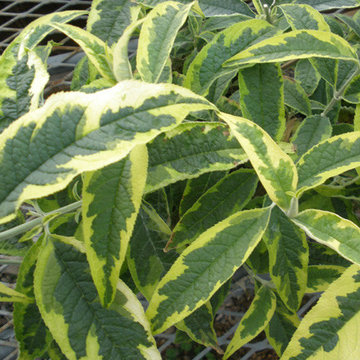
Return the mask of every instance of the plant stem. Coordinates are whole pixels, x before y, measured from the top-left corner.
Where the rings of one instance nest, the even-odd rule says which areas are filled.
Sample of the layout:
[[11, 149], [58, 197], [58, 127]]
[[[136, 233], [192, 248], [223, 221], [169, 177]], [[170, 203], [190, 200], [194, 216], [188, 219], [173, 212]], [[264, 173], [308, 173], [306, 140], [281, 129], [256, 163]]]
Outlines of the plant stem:
[[5, 240], [30, 230], [36, 226], [41, 224], [44, 218], [50, 215], [57, 214], [61, 215], [72, 211], [77, 209], [81, 206], [82, 202], [81, 200], [76, 202], [75, 202], [47, 213], [43, 214], [37, 218], [29, 221], [10, 229], [0, 232], [0, 241]]
[[243, 264], [244, 269], [245, 269], [250, 276], [258, 281], [263, 285], [268, 287], [274, 289], [276, 288], [275, 284], [271, 281], [266, 280], [255, 274], [252, 270], [247, 264]]
[[354, 78], [355, 77], [360, 73], [360, 70], [359, 65], [356, 70], [354, 72], [345, 82], [341, 88], [337, 91], [335, 91], [331, 100], [327, 105], [324, 110], [321, 114], [322, 117], [325, 117], [328, 113], [333, 107], [337, 101], [341, 100], [341, 98], [343, 95], [347, 87]]

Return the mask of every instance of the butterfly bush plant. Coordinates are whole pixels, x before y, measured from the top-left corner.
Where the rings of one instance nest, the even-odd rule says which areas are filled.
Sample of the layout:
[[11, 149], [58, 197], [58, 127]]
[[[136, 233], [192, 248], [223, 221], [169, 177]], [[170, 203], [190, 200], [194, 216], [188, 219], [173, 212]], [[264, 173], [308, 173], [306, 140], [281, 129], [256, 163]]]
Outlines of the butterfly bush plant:
[[[22, 359], [162, 359], [153, 337], [172, 326], [203, 346], [212, 346], [225, 360], [263, 331], [281, 360], [324, 359], [353, 359], [359, 355], [358, 326], [360, 319], [360, 232], [358, 216], [360, 191], [360, 65], [358, 55], [360, 32], [360, 12], [346, 13], [360, 4], [355, 0], [244, 1], [238, 0], [159, 1], [94, 0], [90, 12], [76, 11], [59, 12], [44, 16], [27, 26], [0, 57], [0, 254], [22, 256], [15, 290], [0, 283], [0, 300], [14, 302], [14, 325]], [[214, 315], [226, 296], [232, 276], [241, 266], [249, 273], [255, 285], [255, 296], [228, 345], [220, 347], [213, 326]], [[60, 31], [80, 45], [85, 55], [74, 70], [71, 90], [43, 98], [48, 79], [47, 62], [53, 43], [43, 41], [51, 31]], [[305, 293], [323, 292], [318, 302], [301, 321], [297, 314]], [[86, 30], [70, 24], [72, 19], [87, 15]], [[149, 302], [146, 312], [137, 298], [140, 292]], [[334, 9], [347, 9], [344, 14]]]

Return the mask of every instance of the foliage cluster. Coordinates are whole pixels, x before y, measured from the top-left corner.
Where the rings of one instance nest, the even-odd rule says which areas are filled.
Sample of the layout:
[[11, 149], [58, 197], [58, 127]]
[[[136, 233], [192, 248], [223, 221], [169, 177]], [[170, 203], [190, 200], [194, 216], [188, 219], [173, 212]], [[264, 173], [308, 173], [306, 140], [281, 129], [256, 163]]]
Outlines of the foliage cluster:
[[[94, 0], [90, 12], [72, 11], [46, 15], [27, 26], [0, 57], [0, 253], [23, 256], [15, 290], [0, 284], [0, 301], [14, 301], [14, 323], [22, 359], [161, 359], [153, 336], [173, 326], [200, 344], [213, 347], [226, 359], [263, 331], [281, 359], [355, 359], [360, 352], [357, 329], [360, 319], [360, 231], [358, 218], [360, 147], [360, 65], [358, 55], [360, 35], [360, 11], [351, 16], [330, 13], [336, 8], [355, 8], [360, 4], [355, 0], [253, 1], [252, 5], [240, 0], [143, 1]], [[232, 275], [243, 266], [255, 281], [255, 297], [226, 349], [219, 346], [213, 327], [214, 315], [226, 296]], [[43, 44], [44, 38], [56, 29], [77, 42], [86, 55], [76, 67], [70, 91], [56, 94], [44, 100], [43, 93], [49, 77], [46, 63], [54, 43]], [[297, 313], [305, 293], [324, 292], [316, 306], [300, 322]], [[85, 13], [88, 17], [86, 31], [68, 23]], [[150, 303], [145, 313], [136, 295], [140, 291]], [[129, 44], [137, 47], [136, 56], [129, 56]]]

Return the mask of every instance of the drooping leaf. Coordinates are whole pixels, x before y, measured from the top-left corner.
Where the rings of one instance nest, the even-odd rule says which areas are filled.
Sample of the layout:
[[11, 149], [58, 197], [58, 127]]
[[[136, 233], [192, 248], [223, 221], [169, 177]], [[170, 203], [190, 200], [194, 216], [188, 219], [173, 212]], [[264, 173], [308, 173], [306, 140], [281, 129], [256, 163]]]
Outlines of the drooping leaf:
[[207, 302], [196, 310], [186, 318], [176, 324], [176, 326], [178, 329], [183, 331], [194, 341], [205, 346], [210, 346], [220, 351], [221, 350], [217, 342], [217, 337], [213, 325], [214, 318], [212, 308], [210, 302]]
[[261, 239], [267, 225], [270, 213], [270, 208], [265, 208], [239, 212], [220, 222], [200, 235], [197, 240], [184, 250], [174, 264], [160, 282], [151, 300], [146, 313], [152, 325], [153, 334], [159, 333], [183, 319], [208, 301], [218, 288], [228, 280], [232, 275], [246, 260]]
[[235, 24], [229, 27], [225, 30], [217, 34], [210, 43], [204, 46], [189, 66], [184, 82], [184, 86], [200, 94], [206, 94], [209, 87], [217, 78], [233, 71], [222, 67], [223, 63], [234, 55], [261, 40], [270, 37], [280, 32], [266, 21], [258, 19], [252, 19]]
[[267, 325], [271, 319], [276, 308], [276, 298], [274, 293], [270, 289], [263, 285], [256, 293], [254, 298], [249, 308], [241, 319], [232, 339], [227, 348], [224, 356], [224, 360], [228, 359], [231, 355], [258, 335]]
[[97, 291], [92, 281], [85, 255], [79, 252], [71, 246], [52, 240], [47, 243], [40, 253], [35, 272], [35, 295], [42, 317], [62, 351], [69, 360], [74, 360], [83, 357], [99, 358], [103, 357], [111, 360], [111, 358], [162, 359], [155, 346], [155, 342], [149, 330], [149, 326], [144, 316], [143, 309], [136, 297], [124, 283], [119, 281], [114, 302], [109, 309], [104, 309], [97, 300]]
[[273, 208], [268, 228], [263, 238], [267, 246], [269, 254], [269, 265], [271, 278], [277, 289], [278, 294], [286, 306], [293, 311], [297, 311], [301, 303], [306, 288], [307, 280], [307, 271], [309, 252], [305, 233], [296, 227], [280, 209]]
[[252, 67], [240, 70], [238, 76], [239, 80], [240, 102], [241, 110], [244, 117], [254, 122], [264, 129], [267, 133], [277, 140], [281, 140], [285, 129], [284, 87], [280, 64], [258, 64]]
[[82, 208], [83, 230], [87, 256], [92, 276], [102, 304], [107, 307], [111, 304], [115, 296], [120, 270], [126, 254], [127, 249], [141, 202], [147, 174], [147, 150], [145, 145], [139, 145], [132, 150], [128, 156], [120, 161], [99, 170], [86, 174], [83, 178], [83, 204]]
[[245, 153], [241, 148], [235, 138], [231, 136], [228, 127], [221, 123], [195, 122], [182, 124], [172, 131], [157, 137], [153, 142], [148, 145], [149, 159], [148, 177], [145, 192], [151, 192], [167, 185], [181, 180], [193, 178], [208, 172], [227, 170], [247, 161], [247, 157]]
[[340, 278], [331, 284], [321, 297], [317, 304], [307, 313], [282, 356], [282, 360], [298, 359], [300, 360], [320, 358], [325, 358], [329, 360], [338, 360], [340, 355], [343, 359], [355, 357], [353, 356], [359, 352], [357, 325], [359, 323], [360, 311], [360, 269], [358, 265], [352, 265]]
[[297, 182], [297, 174], [295, 166], [291, 159], [271, 138], [268, 134], [257, 125], [246, 119], [223, 113], [219, 113], [219, 117], [227, 123], [249, 158], [251, 162], [270, 198], [280, 207], [285, 210], [289, 210], [291, 206], [292, 196], [288, 193], [294, 193]]
[[332, 127], [330, 122], [328, 118], [323, 116], [317, 115], [313, 115], [305, 118], [297, 129], [292, 139], [292, 143], [296, 145], [296, 152], [300, 158], [301, 156], [314, 146], [320, 142], [327, 139], [331, 136], [332, 131]]
[[307, 284], [306, 293], [326, 291], [329, 285], [337, 279], [342, 275], [346, 268], [342, 266], [336, 265], [312, 265], [308, 267], [308, 279]]
[[158, 82], [169, 56], [176, 37], [177, 33], [186, 20], [192, 5], [192, 3], [185, 5], [172, 1], [168, 1], [158, 5], [149, 13], [144, 22], [140, 33], [136, 60], [137, 64], [137, 68], [143, 81], [155, 83]]
[[171, 237], [167, 246], [168, 249], [179, 247], [192, 243], [200, 234], [222, 220], [236, 212], [240, 211], [252, 197], [255, 191], [257, 184], [257, 177], [252, 170], [241, 169], [228, 175], [218, 182], [199, 198], [187, 212], [183, 216], [173, 230]]
[[52, 340], [52, 337], [49, 332], [42, 319], [34, 298], [34, 272], [38, 256], [41, 249], [43, 239], [41, 237], [31, 248], [23, 260], [18, 275], [16, 289], [30, 298], [33, 302], [25, 303], [15, 303], [13, 317], [16, 337], [20, 348], [20, 359], [31, 359], [40, 357], [44, 354]]
[[110, 49], [101, 39], [87, 31], [75, 26], [67, 24], [56, 24], [51, 24], [54, 28], [62, 32], [78, 44], [101, 75], [115, 84], [115, 78], [111, 67], [112, 57], [112, 53]]
[[295, 80], [298, 81], [305, 91], [307, 95], [311, 95], [315, 90], [320, 80], [320, 75], [314, 68], [310, 62], [306, 59], [301, 59], [296, 63], [295, 70]]
[[231, 68], [240, 66], [246, 64], [250, 64], [272, 62], [281, 62], [298, 59], [314, 57], [340, 59], [357, 62], [357, 56], [350, 44], [339, 36], [331, 33], [317, 30], [296, 30], [283, 34], [274, 36], [268, 39], [263, 40], [249, 47], [245, 50], [240, 52], [225, 62], [224, 66]]
[[127, 263], [132, 277], [137, 287], [147, 299], [150, 299], [155, 289], [163, 275], [167, 272], [175, 260], [178, 255], [174, 252], [164, 253], [164, 249], [169, 236], [160, 230], [159, 224], [154, 222], [145, 210], [140, 209], [129, 245], [129, 250], [127, 254]]
[[308, 234], [307, 235], [320, 243], [325, 245], [336, 251], [345, 258], [355, 263], [360, 264], [360, 228], [350, 221], [330, 212], [312, 209], [308, 209], [300, 213], [295, 218], [291, 219]]
[[284, 101], [286, 105], [290, 107], [307, 116], [311, 115], [311, 106], [310, 101], [307, 95], [302, 87], [295, 81], [288, 79], [284, 79]]
[[[78, 92], [70, 92], [52, 95], [43, 107], [22, 117], [0, 135], [0, 181], [2, 185], [0, 191], [0, 222], [6, 222], [14, 217], [13, 213], [23, 201], [45, 196], [62, 189], [79, 173], [98, 169], [122, 159], [137, 145], [147, 143], [162, 132], [177, 126], [189, 112], [210, 108], [212, 107], [206, 100], [182, 88], [168, 84], [148, 84], [135, 81], [124, 81], [113, 87], [93, 94], [86, 94]], [[13, 160], [13, 153], [17, 153], [17, 161]]]
[[203, 13], [206, 17], [219, 16], [241, 14], [250, 17], [254, 17], [255, 14], [253, 12], [246, 3], [241, 0], [229, 0], [225, 1], [219, 0], [199, 0], [199, 5]]
[[299, 160], [297, 164], [297, 167], [299, 179], [297, 193], [300, 194], [309, 189], [324, 183], [329, 177], [336, 176], [344, 172], [357, 167], [360, 165], [360, 132], [353, 132], [332, 137], [321, 142], [317, 145], [306, 152]]
[[28, 25], [13, 41], [6, 49], [0, 58], [0, 86], [1, 90], [0, 97], [0, 132], [12, 122], [28, 111], [36, 109], [39, 105], [40, 98], [49, 77], [46, 70], [46, 67], [39, 54], [33, 49], [54, 29], [49, 25], [55, 22], [68, 22], [85, 13], [82, 11], [66, 11], [43, 16]]
[[136, 20], [140, 9], [134, 2], [126, 0], [96, 0], [92, 2], [91, 9], [88, 16], [87, 23], [87, 30], [105, 42], [110, 46], [118, 40], [123, 33], [126, 27], [132, 22]]

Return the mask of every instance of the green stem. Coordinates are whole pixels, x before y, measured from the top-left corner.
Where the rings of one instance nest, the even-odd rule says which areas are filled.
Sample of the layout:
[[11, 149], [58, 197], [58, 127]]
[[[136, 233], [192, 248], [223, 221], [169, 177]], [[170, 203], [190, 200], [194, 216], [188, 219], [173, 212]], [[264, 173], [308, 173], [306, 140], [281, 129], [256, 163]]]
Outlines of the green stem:
[[345, 82], [341, 88], [337, 91], [335, 91], [333, 96], [331, 100], [327, 105], [324, 110], [321, 114], [322, 117], [325, 117], [328, 113], [333, 107], [337, 101], [341, 100], [341, 98], [343, 95], [347, 87], [356, 75], [357, 76], [360, 72], [360, 70], [359, 65], [356, 70], [354, 72]]
[[61, 215], [72, 211], [77, 209], [81, 206], [82, 202], [81, 200], [70, 204], [52, 211], [44, 214], [35, 219], [29, 221], [15, 227], [2, 232], [0, 232], [0, 241], [8, 239], [28, 231], [38, 225], [42, 224], [44, 218], [50, 215], [57, 214]]
[[258, 281], [263, 285], [268, 287], [272, 289], [276, 289], [276, 288], [275, 284], [271, 281], [266, 280], [261, 278], [260, 276], [256, 275], [248, 265], [244, 264], [243, 265], [244, 268], [250, 276]]

